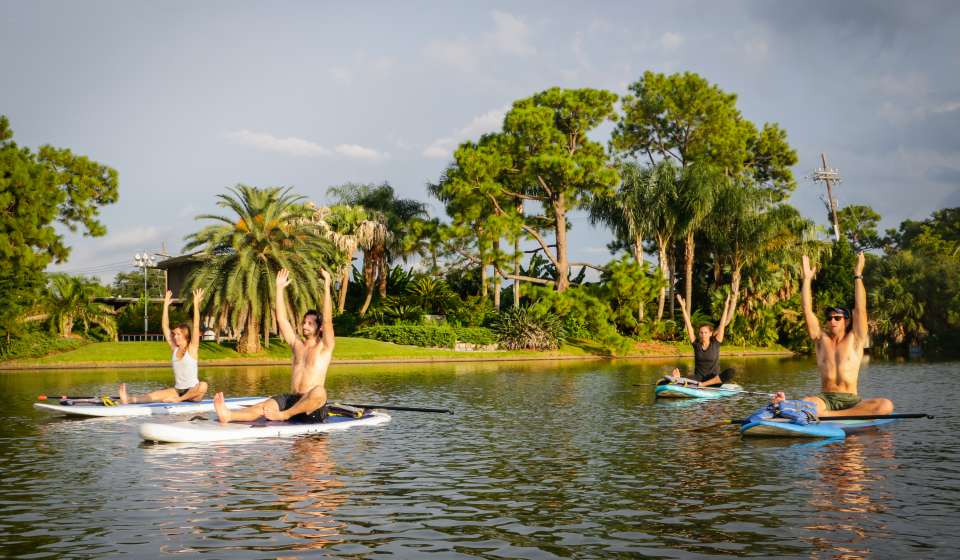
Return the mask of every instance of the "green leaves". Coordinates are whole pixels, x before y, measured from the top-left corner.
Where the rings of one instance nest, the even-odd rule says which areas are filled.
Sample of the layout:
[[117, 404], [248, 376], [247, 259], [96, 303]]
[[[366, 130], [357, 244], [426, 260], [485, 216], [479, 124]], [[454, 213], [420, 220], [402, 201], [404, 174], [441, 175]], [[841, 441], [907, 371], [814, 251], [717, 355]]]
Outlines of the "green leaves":
[[218, 206], [233, 212], [226, 215], [205, 215], [197, 218], [216, 222], [187, 237], [186, 249], [202, 249], [201, 255], [205, 260], [188, 278], [188, 289], [205, 288], [208, 292], [204, 307], [212, 314], [216, 313], [221, 322], [246, 335], [246, 352], [259, 351], [258, 338], [261, 324], [268, 326], [271, 320], [270, 309], [275, 297], [275, 274], [281, 268], [289, 269], [292, 282], [287, 299], [296, 321], [309, 308], [320, 309], [322, 302], [322, 288], [318, 273], [321, 268], [329, 270], [337, 268], [338, 258], [334, 245], [324, 238], [311, 220], [314, 210], [302, 204], [303, 197], [292, 194], [289, 188], [261, 188], [240, 185], [219, 196]]
[[6, 271], [0, 275], [0, 297], [0, 334], [17, 333], [17, 322], [21, 314], [37, 296], [39, 287], [46, 283], [42, 271], [50, 262], [64, 262], [70, 254], [55, 226], [55, 221], [75, 232], [81, 225], [85, 235], [100, 236], [107, 231], [97, 219], [101, 206], [115, 202], [119, 193], [116, 170], [65, 150], [43, 145], [36, 154], [12, 141], [13, 132], [6, 117], [0, 114], [0, 270]]

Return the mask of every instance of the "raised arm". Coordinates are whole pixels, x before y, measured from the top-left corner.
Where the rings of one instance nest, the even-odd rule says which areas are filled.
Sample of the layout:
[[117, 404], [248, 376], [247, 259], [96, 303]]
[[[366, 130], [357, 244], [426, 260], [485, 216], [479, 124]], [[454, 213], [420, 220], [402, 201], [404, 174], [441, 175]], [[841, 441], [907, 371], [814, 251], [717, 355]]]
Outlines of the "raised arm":
[[858, 255], [854, 270], [855, 303], [852, 315], [853, 325], [853, 331], [858, 340], [861, 344], [865, 344], [868, 336], [867, 297], [862, 275], [865, 262], [865, 257], [862, 251]]
[[325, 347], [329, 349], [333, 348], [335, 344], [335, 338], [332, 317], [332, 311], [333, 307], [331, 295], [331, 276], [327, 270], [321, 269], [321, 274], [324, 283], [323, 310], [322, 340]]
[[732, 299], [732, 294], [728, 294], [726, 298], [718, 329], [714, 334], [714, 339], [718, 342], [722, 343], [724, 337], [726, 325], [728, 324], [731, 319], [730, 315], [732, 315], [731, 307]]
[[683, 298], [680, 294], [676, 294], [676, 299], [678, 300], [684, 321], [686, 330], [691, 343], [696, 343], [696, 334], [692, 325], [689, 313]]
[[811, 268], [808, 256], [804, 255], [802, 258], [802, 286], [801, 290], [802, 308], [809, 336], [815, 341], [819, 341], [821, 337], [821, 331], [819, 322], [813, 310], [812, 289], [812, 281], [816, 272], [816, 268]]
[[282, 269], [277, 273], [276, 280], [276, 296], [275, 303], [278, 328], [282, 338], [287, 344], [293, 347], [297, 341], [296, 333], [289, 321], [287, 317], [287, 310], [284, 295], [285, 288], [292, 282], [289, 279], [289, 273], [286, 269]]
[[198, 357], [198, 350], [201, 337], [200, 328], [200, 305], [202, 301], [204, 293], [204, 289], [198, 288], [193, 290], [193, 322], [191, 332], [191, 339], [189, 343], [188, 350], [193, 354], [194, 358]]
[[164, 337], [171, 349], [176, 349], [176, 345], [173, 339], [169, 324], [169, 310], [172, 300], [172, 291], [167, 290], [164, 297], [161, 324]]

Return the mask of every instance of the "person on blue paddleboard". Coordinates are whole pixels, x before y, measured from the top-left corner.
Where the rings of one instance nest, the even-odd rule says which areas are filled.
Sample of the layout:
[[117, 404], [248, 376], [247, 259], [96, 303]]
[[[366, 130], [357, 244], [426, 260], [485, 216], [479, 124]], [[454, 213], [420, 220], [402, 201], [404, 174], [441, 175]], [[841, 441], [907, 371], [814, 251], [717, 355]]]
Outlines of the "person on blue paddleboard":
[[332, 318], [331, 277], [328, 271], [321, 269], [324, 287], [322, 321], [317, 311], [309, 309], [304, 315], [301, 326], [303, 338], [299, 337], [288, 319], [284, 293], [286, 287], [291, 284], [288, 270], [282, 269], [276, 274], [276, 318], [281, 337], [291, 348], [293, 354], [291, 392], [274, 396], [259, 404], [238, 410], [229, 410], [225, 405], [223, 392], [218, 392], [213, 401], [220, 423], [257, 420], [263, 418], [273, 421], [287, 421], [308, 423], [323, 422], [327, 416], [325, 378], [335, 344]]
[[202, 288], [193, 290], [193, 324], [182, 323], [171, 330], [169, 323], [169, 310], [173, 295], [170, 289], [166, 291], [163, 304], [162, 321], [162, 330], [165, 338], [172, 351], [172, 364], [175, 381], [173, 388], [165, 388], [142, 395], [128, 395], [125, 382], [119, 386], [119, 396], [122, 404], [135, 404], [157, 402], [173, 403], [188, 401], [200, 401], [208, 390], [208, 384], [198, 379], [198, 361], [200, 338], [200, 306], [204, 292]]
[[[859, 252], [854, 270], [855, 301], [853, 311], [840, 307], [831, 307], [826, 310], [826, 330], [822, 329], [813, 308], [812, 283], [817, 268], [811, 267], [809, 259], [805, 254], [802, 258], [802, 307], [808, 333], [815, 344], [817, 364], [821, 380], [822, 392], [814, 396], [807, 396], [802, 399], [816, 405], [818, 416], [827, 413], [831, 416], [874, 415], [884, 415], [892, 413], [894, 406], [891, 400], [884, 398], [862, 399], [858, 393], [858, 381], [860, 367], [868, 339], [867, 296], [862, 277], [865, 261], [864, 252]], [[775, 404], [786, 399], [783, 392], [777, 392], [773, 398]]]
[[720, 347], [723, 341], [726, 327], [733, 319], [736, 302], [736, 295], [727, 295], [718, 328], [715, 331], [713, 325], [706, 323], [700, 324], [695, 332], [685, 301], [681, 295], [677, 293], [676, 297], [680, 307], [688, 336], [693, 348], [694, 356], [694, 372], [692, 376], [686, 378], [682, 377], [679, 368], [674, 368], [669, 379], [671, 383], [683, 383], [685, 379], [694, 381], [697, 386], [706, 386], [721, 385], [731, 380], [735, 372], [732, 367], [721, 371], [719, 367]]

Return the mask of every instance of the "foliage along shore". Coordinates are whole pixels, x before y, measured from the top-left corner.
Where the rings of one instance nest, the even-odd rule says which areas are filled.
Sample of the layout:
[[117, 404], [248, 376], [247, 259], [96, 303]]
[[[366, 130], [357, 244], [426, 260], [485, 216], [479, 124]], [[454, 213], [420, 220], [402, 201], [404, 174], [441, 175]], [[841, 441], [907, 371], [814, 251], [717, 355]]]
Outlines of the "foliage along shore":
[[[614, 358], [599, 345], [591, 341], [575, 340], [563, 345], [556, 351], [495, 351], [461, 352], [446, 349], [406, 346], [362, 338], [338, 337], [333, 363], [434, 362], [449, 362], [533, 360], [598, 359]], [[18, 359], [0, 362], [0, 370], [16, 370], [100, 367], [170, 367], [169, 347], [163, 342], [93, 342], [69, 351], [50, 354], [42, 357]], [[201, 366], [283, 365], [290, 364], [290, 351], [286, 344], [278, 340], [254, 356], [238, 353], [231, 345], [208, 342], [201, 343], [200, 354]], [[644, 343], [636, 343], [630, 354], [614, 357], [620, 359], [677, 357], [684, 358], [692, 356], [689, 343]], [[724, 346], [724, 356], [775, 355], [792, 355], [790, 351], [778, 346], [768, 348]]]

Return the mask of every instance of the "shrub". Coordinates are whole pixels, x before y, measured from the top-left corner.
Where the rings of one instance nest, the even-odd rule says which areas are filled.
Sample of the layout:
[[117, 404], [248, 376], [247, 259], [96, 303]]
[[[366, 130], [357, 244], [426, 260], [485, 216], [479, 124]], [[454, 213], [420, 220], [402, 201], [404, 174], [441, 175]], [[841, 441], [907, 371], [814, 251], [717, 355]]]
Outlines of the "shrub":
[[479, 296], [470, 296], [458, 304], [451, 307], [447, 312], [446, 318], [448, 323], [456, 325], [461, 325], [465, 327], [484, 327], [492, 325], [498, 316], [498, 312], [490, 301]]
[[65, 338], [40, 331], [25, 331], [21, 336], [0, 342], [0, 361], [31, 358], [44, 356], [53, 353], [64, 352], [76, 349], [90, 342], [81, 338]]
[[493, 330], [483, 327], [453, 327], [457, 341], [484, 346], [495, 344], [499, 341], [499, 338]]
[[518, 307], [502, 313], [495, 324], [494, 329], [499, 335], [501, 345], [505, 348], [511, 350], [527, 349], [540, 350], [555, 350], [565, 338], [565, 333], [562, 320], [555, 315], [549, 314], [540, 315], [528, 308]]
[[399, 325], [375, 325], [361, 328], [356, 331], [355, 336], [373, 339], [397, 344], [430, 347], [453, 348], [456, 340], [456, 334], [453, 328], [446, 326], [412, 325], [403, 324]]

